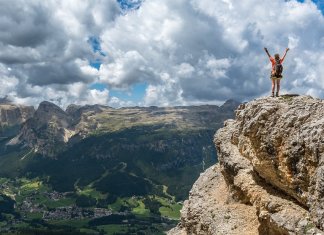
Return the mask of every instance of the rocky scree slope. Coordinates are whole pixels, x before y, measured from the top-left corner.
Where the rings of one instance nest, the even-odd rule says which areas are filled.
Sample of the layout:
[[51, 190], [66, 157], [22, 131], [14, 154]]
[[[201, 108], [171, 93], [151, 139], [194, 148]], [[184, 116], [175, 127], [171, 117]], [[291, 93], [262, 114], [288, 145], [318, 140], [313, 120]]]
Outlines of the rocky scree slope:
[[236, 119], [226, 121], [225, 126], [216, 133], [214, 141], [218, 152], [219, 164], [210, 168], [197, 180], [189, 194], [189, 200], [185, 202], [181, 214], [181, 223], [168, 234], [279, 234], [324, 234], [324, 116], [324, 101], [307, 96], [290, 96], [286, 95], [278, 98], [262, 98], [240, 105], [236, 113]]

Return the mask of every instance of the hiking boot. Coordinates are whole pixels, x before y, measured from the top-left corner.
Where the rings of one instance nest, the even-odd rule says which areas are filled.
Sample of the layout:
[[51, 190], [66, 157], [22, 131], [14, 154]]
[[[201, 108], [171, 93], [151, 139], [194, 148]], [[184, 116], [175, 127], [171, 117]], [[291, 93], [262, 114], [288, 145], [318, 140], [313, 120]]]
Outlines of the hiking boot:
[[279, 93], [277, 91], [276, 93], [276, 97], [279, 97]]
[[274, 92], [272, 92], [271, 97], [274, 97]]

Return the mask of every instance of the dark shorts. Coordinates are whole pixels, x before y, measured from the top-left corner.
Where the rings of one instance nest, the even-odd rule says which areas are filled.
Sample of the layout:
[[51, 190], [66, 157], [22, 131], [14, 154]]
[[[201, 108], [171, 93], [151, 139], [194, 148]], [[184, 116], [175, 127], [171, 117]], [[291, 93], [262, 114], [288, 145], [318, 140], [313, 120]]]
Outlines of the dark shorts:
[[272, 74], [270, 74], [270, 79], [273, 80], [279, 80], [283, 78], [284, 77], [280, 76], [279, 77]]

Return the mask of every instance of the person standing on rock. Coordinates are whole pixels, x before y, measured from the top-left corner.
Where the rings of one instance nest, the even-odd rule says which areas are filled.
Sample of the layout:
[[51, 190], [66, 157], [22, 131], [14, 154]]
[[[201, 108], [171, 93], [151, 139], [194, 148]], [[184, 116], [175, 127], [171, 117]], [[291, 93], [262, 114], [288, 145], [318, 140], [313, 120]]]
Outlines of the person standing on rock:
[[270, 78], [272, 81], [272, 95], [270, 96], [274, 97], [275, 87], [277, 87], [276, 96], [277, 98], [279, 95], [280, 85], [280, 81], [282, 78], [282, 74], [283, 68], [282, 64], [284, 60], [289, 49], [290, 48], [286, 48], [285, 52], [282, 58], [281, 59], [279, 54], [275, 54], [274, 57], [274, 58], [270, 55], [266, 47], [264, 49], [268, 56], [272, 65], [272, 68]]

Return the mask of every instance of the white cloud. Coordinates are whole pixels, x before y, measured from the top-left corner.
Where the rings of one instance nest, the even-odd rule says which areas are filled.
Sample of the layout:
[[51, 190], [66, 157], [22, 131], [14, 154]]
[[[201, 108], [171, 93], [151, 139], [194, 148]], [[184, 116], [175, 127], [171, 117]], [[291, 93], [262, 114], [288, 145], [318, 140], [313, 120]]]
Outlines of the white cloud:
[[288, 36], [288, 47], [291, 49], [296, 49], [294, 48], [298, 47], [299, 43], [299, 37], [293, 35], [289, 35], [291, 36]]
[[18, 79], [10, 75], [11, 68], [9, 67], [5, 67], [4, 65], [0, 64], [0, 75], [1, 73], [0, 85], [1, 89], [0, 90], [0, 97], [4, 97], [8, 96], [8, 98], [12, 96], [15, 96], [15, 89], [19, 81]]
[[119, 88], [127, 88], [139, 82], [149, 80], [154, 80], [155, 76], [148, 64], [149, 64], [141, 54], [137, 51], [129, 51], [122, 53], [118, 56], [114, 62], [102, 65], [99, 74], [101, 78], [101, 82], [105, 82], [110, 85]]
[[217, 59], [213, 57], [208, 57], [206, 63], [206, 68], [209, 73], [209, 76], [215, 79], [222, 77], [226, 77], [226, 72], [229, 67], [230, 69], [230, 63], [229, 59], [225, 58], [226, 59]]
[[44, 87], [40, 86], [35, 86], [27, 85], [25, 88], [25, 95], [19, 95], [14, 91], [8, 94], [8, 98], [17, 103], [24, 104], [32, 104], [36, 106], [41, 102], [45, 100], [53, 102], [59, 105], [63, 108], [65, 108], [71, 103], [83, 105], [88, 104], [101, 104], [106, 105], [109, 101], [109, 90], [105, 89], [101, 91], [93, 89], [89, 89], [88, 86], [80, 82], [76, 83], [62, 86], [61, 87], [57, 85], [53, 86], [48, 86]]
[[98, 91], [100, 90], [90, 89], [92, 90], [87, 90], [87, 96], [86, 96], [84, 101], [83, 104], [102, 104], [104, 105], [108, 103], [109, 94], [108, 90]]
[[146, 90], [146, 93], [144, 99], [144, 104], [145, 106], [149, 106], [153, 105], [162, 106], [181, 105], [185, 103], [185, 101], [182, 96], [182, 89], [180, 85], [176, 79], [172, 79], [167, 73], [161, 74], [161, 76], [163, 83], [160, 85], [149, 85]]
[[177, 71], [177, 75], [181, 78], [182, 77], [191, 77], [193, 73], [195, 70], [195, 68], [188, 63], [181, 63], [180, 65], [175, 67], [176, 71]]
[[136, 104], [134, 102], [130, 101], [124, 101], [120, 99], [117, 97], [111, 97], [111, 98], [108, 103], [108, 105], [115, 108], [124, 107], [135, 106]]
[[[206, 103], [218, 103], [230, 98], [241, 100], [248, 100], [268, 93], [271, 85], [269, 78], [269, 61], [263, 50], [266, 45], [272, 54], [276, 52], [282, 53], [287, 46], [291, 48], [284, 64], [284, 76], [282, 87], [284, 92], [311, 94], [324, 99], [323, 86], [324, 82], [323, 59], [324, 48], [324, 17], [311, 1], [301, 3], [294, 0], [289, 1], [279, 0], [244, 0], [240, 1], [228, 0], [145, 0], [139, 9], [124, 13], [119, 9], [116, 1], [93, 0], [49, 1], [32, 0], [27, 2], [18, 0], [13, 2], [0, 1], [0, 56], [1, 96], [9, 95], [17, 101], [35, 105], [43, 99], [52, 100], [65, 107], [68, 103], [105, 103], [113, 106], [124, 105], [169, 105]], [[143, 100], [136, 103], [109, 96], [108, 89], [102, 91], [89, 89], [94, 81], [108, 85], [109, 89], [120, 89], [131, 92], [131, 87], [138, 83], [148, 84]], [[93, 51], [87, 40], [92, 36], [100, 38], [105, 57]], [[88, 60], [100, 59], [102, 63], [99, 71], [88, 65]]]

